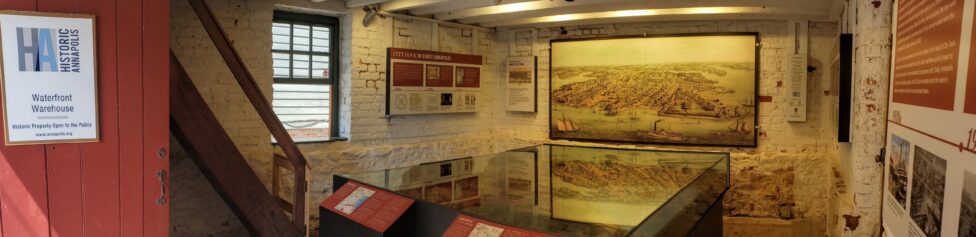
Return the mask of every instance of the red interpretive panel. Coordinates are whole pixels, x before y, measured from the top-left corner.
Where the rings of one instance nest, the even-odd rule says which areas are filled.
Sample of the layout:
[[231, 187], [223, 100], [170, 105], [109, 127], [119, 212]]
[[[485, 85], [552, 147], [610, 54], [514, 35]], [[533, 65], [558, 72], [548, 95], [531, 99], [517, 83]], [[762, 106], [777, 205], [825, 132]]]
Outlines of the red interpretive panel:
[[452, 71], [453, 67], [449, 66], [428, 64], [426, 67], [426, 75], [425, 73], [426, 84], [424, 84], [428, 87], [452, 87], [454, 77]]
[[912, 0], [899, 2], [896, 31], [897, 29], [893, 82], [893, 102], [946, 110], [953, 110], [954, 104], [957, 69], [963, 12], [963, 1], [937, 1]]
[[457, 72], [456, 87], [476, 88], [480, 87], [480, 68], [458, 66], [456, 70]]
[[[976, 114], [976, 65], [973, 60], [976, 60], [976, 47], [971, 46], [969, 54], [970, 65], [968, 71], [966, 86], [966, 92], [964, 108], [964, 112], [970, 114]], [[974, 30], [970, 39], [971, 41], [971, 45], [976, 42], [976, 24], [974, 24]]]
[[459, 215], [443, 234], [442, 237], [468, 237], [472, 236], [485, 237], [555, 237], [555, 235], [546, 234], [503, 225], [490, 222], [464, 215]]
[[391, 115], [405, 115], [477, 112], [480, 93], [482, 56], [421, 50], [394, 48], [388, 48], [388, 85], [386, 107], [386, 114]]
[[397, 72], [398, 74], [392, 82], [394, 86], [401, 87], [399, 86], [416, 87], [422, 87], [424, 82], [423, 81], [424, 69], [423, 64], [409, 63], [393, 63], [393, 70]]
[[356, 222], [378, 232], [383, 233], [413, 204], [414, 200], [391, 193], [386, 191], [363, 185], [353, 181], [348, 181], [328, 198], [321, 203], [322, 207]]

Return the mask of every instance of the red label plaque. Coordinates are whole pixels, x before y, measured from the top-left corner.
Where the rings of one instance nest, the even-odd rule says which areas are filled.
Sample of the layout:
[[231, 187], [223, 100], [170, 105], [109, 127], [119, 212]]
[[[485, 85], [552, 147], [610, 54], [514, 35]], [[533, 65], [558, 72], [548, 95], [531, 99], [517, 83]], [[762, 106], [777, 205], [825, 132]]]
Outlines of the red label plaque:
[[452, 223], [441, 237], [467, 237], [471, 236], [500, 237], [556, 237], [553, 235], [536, 232], [498, 224], [489, 222], [468, 216], [464, 215], [459, 215]]
[[321, 203], [322, 207], [365, 226], [378, 232], [383, 233], [413, 204], [414, 200], [385, 191], [357, 183], [353, 181], [349, 181]]
[[949, 1], [903, 0], [899, 2], [896, 25], [897, 32], [894, 65], [892, 100], [897, 103], [908, 104], [944, 110], [953, 110], [956, 82], [957, 64], [959, 57], [959, 50], [963, 12], [963, 1], [953, 0]]

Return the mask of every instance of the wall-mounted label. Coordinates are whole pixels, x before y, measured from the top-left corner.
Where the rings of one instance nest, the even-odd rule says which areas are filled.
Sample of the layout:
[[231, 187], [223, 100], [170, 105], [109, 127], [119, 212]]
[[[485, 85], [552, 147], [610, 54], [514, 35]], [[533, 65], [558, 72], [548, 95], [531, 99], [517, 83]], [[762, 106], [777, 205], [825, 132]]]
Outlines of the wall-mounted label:
[[789, 21], [789, 30], [793, 36], [793, 45], [790, 56], [789, 63], [789, 89], [787, 113], [786, 120], [792, 122], [805, 122], [807, 119], [807, 89], [808, 73], [807, 69], [808, 63], [808, 22], [804, 21]]
[[527, 112], [537, 112], [537, 101], [536, 94], [537, 88], [536, 65], [536, 59], [533, 55], [532, 57], [517, 57], [509, 58], [507, 62], [507, 78], [506, 82], [507, 100], [507, 105], [506, 107], [508, 111]]
[[471, 55], [396, 48], [388, 48], [389, 69], [387, 101], [387, 114], [394, 115], [426, 114], [472, 112], [477, 111], [478, 99], [480, 94], [482, 57], [477, 55]]
[[0, 49], [2, 56], [3, 105], [5, 126], [5, 140], [7, 145], [28, 144], [92, 142], [98, 141], [97, 97], [95, 52], [96, 48], [94, 25], [94, 16], [47, 13], [8, 12], [0, 12]]

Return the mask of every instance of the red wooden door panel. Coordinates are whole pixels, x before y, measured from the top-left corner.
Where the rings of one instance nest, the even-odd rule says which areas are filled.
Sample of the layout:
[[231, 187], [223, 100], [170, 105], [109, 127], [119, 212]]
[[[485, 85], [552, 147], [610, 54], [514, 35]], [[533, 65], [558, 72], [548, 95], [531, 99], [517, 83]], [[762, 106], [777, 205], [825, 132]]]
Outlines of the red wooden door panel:
[[[126, 177], [121, 179], [119, 185], [121, 190], [128, 190], [120, 193], [120, 216], [125, 217], [120, 220], [121, 236], [140, 236], [143, 232], [143, 203], [144, 196], [142, 191], [132, 191], [142, 189], [143, 181], [143, 159], [139, 159], [143, 154], [143, 129], [129, 129], [130, 128], [143, 128], [143, 103], [142, 96], [143, 80], [118, 80], [119, 98], [129, 98], [119, 101], [119, 135], [119, 141], [125, 141], [125, 145], [120, 147], [119, 156], [120, 177]], [[118, 27], [117, 42], [120, 48], [126, 49], [131, 48], [137, 49], [142, 48], [142, 15], [140, 9], [142, 9], [142, 1], [131, 1], [123, 0], [117, 1]], [[119, 50], [118, 55], [118, 78], [142, 78], [142, 50]]]
[[[160, 170], [168, 174], [169, 131], [168, 126], [168, 89], [169, 1], [161, 0], [0, 0], [0, 10], [12, 10], [89, 14], [96, 15], [97, 64], [100, 142], [95, 143], [16, 146], [0, 146], [0, 236], [168, 236], [168, 191], [168, 177], [162, 182], [155, 176]], [[156, 203], [161, 195], [165, 203]], [[166, 151], [162, 157], [157, 155], [160, 150]]]
[[[8, 147], [0, 145], [0, 221], [3, 225], [2, 236], [50, 236], [49, 230], [48, 209], [45, 150], [43, 145], [17, 146]], [[37, 11], [37, 2], [32, 0], [0, 1], [0, 9], [28, 11]], [[0, 132], [5, 132], [5, 127], [0, 125]], [[0, 102], [0, 107], [4, 106]]]
[[[169, 1], [153, 0], [143, 0], [143, 26], [145, 30], [143, 34], [143, 74], [144, 82], [142, 90], [144, 131], [144, 144], [143, 155], [145, 163], [143, 173], [145, 194], [152, 196], [145, 198], [144, 231], [145, 236], [167, 236], [169, 225], [169, 192], [160, 193], [160, 181], [155, 176], [158, 171], [165, 171], [166, 177], [162, 184], [164, 190], [169, 190], [169, 114]], [[165, 199], [165, 205], [156, 205], [156, 200], [161, 197]], [[160, 150], [164, 153], [161, 157]]]
[[81, 166], [82, 200], [81, 207], [85, 212], [82, 225], [86, 236], [119, 236], [120, 227], [119, 198], [120, 189], [119, 184], [120, 177], [119, 154], [119, 135], [118, 84], [117, 70], [123, 66], [118, 64], [117, 53], [121, 47], [117, 44], [116, 0], [78, 0], [79, 13], [93, 14], [97, 16], [97, 32], [99, 44], [110, 47], [99, 47], [97, 52], [99, 65], [98, 69], [99, 79], [98, 86], [99, 96], [99, 112], [101, 141], [97, 143], [87, 143], [81, 145]]

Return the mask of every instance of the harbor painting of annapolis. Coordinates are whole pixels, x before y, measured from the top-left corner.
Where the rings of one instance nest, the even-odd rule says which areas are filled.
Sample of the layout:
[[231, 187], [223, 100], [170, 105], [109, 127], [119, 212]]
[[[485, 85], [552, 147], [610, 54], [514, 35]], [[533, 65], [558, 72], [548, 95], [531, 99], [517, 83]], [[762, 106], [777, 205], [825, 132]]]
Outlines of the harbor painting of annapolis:
[[550, 119], [550, 136], [556, 139], [613, 141], [687, 145], [756, 146], [756, 133], [757, 34], [735, 34], [731, 35], [696, 35], [617, 38], [586, 40], [555, 40], [551, 42]]

